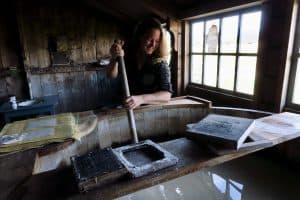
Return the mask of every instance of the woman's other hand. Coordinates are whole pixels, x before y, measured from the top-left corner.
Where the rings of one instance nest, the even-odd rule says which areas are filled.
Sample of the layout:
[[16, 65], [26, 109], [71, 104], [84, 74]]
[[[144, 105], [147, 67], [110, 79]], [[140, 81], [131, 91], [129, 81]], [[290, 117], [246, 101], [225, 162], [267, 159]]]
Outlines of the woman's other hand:
[[144, 100], [142, 95], [138, 95], [136, 96], [132, 96], [128, 97], [125, 101], [125, 107], [128, 109], [134, 109], [138, 107], [139, 106], [144, 103]]
[[113, 45], [111, 46], [110, 51], [112, 58], [114, 59], [120, 56], [124, 57], [122, 56], [124, 56], [124, 52], [123, 48], [124, 42], [123, 40], [115, 40]]

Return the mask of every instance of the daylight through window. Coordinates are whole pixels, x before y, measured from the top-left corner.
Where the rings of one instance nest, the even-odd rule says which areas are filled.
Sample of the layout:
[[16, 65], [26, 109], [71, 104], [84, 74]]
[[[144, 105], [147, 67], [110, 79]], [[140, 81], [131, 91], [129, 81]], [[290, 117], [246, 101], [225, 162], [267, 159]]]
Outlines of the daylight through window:
[[261, 10], [257, 9], [253, 10], [249, 10], [238, 11], [199, 19], [191, 21], [190, 31], [191, 35], [190, 46], [190, 82], [194, 84], [198, 84], [204, 87], [212, 88], [226, 92], [239, 94], [252, 95], [254, 94], [254, 90], [259, 37], [261, 18]]

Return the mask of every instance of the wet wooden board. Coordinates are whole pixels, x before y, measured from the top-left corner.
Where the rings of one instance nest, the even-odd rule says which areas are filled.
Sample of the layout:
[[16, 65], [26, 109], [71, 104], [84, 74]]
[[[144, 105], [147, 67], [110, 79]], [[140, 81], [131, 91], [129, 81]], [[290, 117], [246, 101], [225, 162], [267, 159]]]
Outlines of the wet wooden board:
[[217, 165], [224, 162], [237, 158], [262, 149], [263, 147], [246, 151], [232, 153], [220, 156], [213, 153], [205, 147], [201, 147], [196, 143], [185, 138], [177, 139], [162, 143], [161, 146], [171, 153], [179, 158], [179, 162], [176, 166], [161, 170], [155, 173], [135, 179], [123, 179], [116, 183], [90, 191], [85, 194], [80, 194], [77, 188], [76, 183], [73, 177], [71, 168], [67, 168], [62, 171], [49, 172], [33, 176], [26, 182], [17, 188], [14, 192], [19, 193], [18, 189], [27, 188], [27, 192], [21, 196], [25, 199], [62, 199], [66, 198], [79, 199], [109, 199], [114, 198], [145, 188], [191, 173], [198, 170]]

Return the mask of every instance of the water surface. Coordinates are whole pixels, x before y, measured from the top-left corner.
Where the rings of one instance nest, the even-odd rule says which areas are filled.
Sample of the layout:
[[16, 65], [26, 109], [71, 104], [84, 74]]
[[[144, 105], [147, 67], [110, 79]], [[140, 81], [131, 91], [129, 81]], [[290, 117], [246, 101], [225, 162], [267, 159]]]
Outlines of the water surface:
[[146, 199], [157, 200], [172, 200], [183, 199], [187, 200], [191, 199], [208, 200], [230, 200], [228, 199], [237, 200], [243, 199], [250, 200], [267, 200], [280, 199], [287, 200], [300, 199], [300, 172], [290, 168], [285, 164], [276, 162], [254, 154], [243, 158], [238, 159], [210, 168], [193, 173], [140, 191], [118, 198], [118, 200], [142, 200]]

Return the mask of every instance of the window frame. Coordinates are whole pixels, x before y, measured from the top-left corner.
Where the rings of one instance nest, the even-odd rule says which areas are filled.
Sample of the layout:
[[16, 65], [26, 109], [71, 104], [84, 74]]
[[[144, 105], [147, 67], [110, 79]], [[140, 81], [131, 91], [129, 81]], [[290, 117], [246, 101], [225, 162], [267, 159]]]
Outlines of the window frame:
[[[210, 15], [188, 20], [189, 28], [189, 39], [188, 43], [189, 45], [188, 52], [189, 50], [188, 58], [189, 62], [188, 69], [188, 86], [201, 87], [199, 88], [208, 91], [223, 94], [240, 98], [247, 99], [253, 101], [256, 95], [256, 84], [258, 64], [259, 59], [260, 55], [260, 42], [262, 27], [262, 17], [260, 23], [260, 27], [258, 39], [258, 46], [257, 53], [239, 53], [240, 44], [241, 22], [241, 18], [242, 14], [255, 12], [259, 11], [262, 13], [261, 18], [263, 15], [263, 10], [262, 5], [258, 5], [250, 7], [239, 9], [232, 11], [215, 14]], [[205, 41], [203, 41], [202, 47], [203, 53], [196, 53], [192, 52], [192, 23], [202, 22], [204, 23], [203, 32], [203, 40], [204, 40], [206, 32], [205, 22], [213, 19], [219, 19], [218, 45], [217, 52], [215, 53], [209, 53], [205, 52]], [[243, 93], [236, 91], [237, 85], [237, 79], [238, 61], [240, 56], [256, 56], [256, 69], [254, 87], [253, 95]], [[235, 16], [238, 15], [238, 26], [236, 51], [232, 53], [221, 53], [220, 50], [222, 28], [222, 19], [225, 17]], [[219, 88], [220, 77], [219, 79], [220, 71], [220, 56], [235, 56], [235, 66], [234, 83], [233, 90], [228, 90]], [[216, 87], [209, 86], [203, 84], [204, 78], [204, 63], [205, 55], [214, 55], [218, 56], [217, 61]], [[200, 84], [191, 82], [192, 70], [192, 64], [191, 60], [193, 55], [202, 55], [202, 79], [201, 77], [202, 83]]]
[[289, 74], [288, 87], [286, 101], [286, 107], [287, 109], [296, 110], [300, 111], [300, 104], [296, 104], [292, 102], [293, 90], [294, 90], [296, 74], [298, 61], [298, 57], [300, 60], [300, 51], [299, 52], [297, 50], [299, 49], [300, 50], [300, 11], [299, 10], [297, 14], [296, 25], [295, 34], [293, 48], [292, 53], [290, 70]]

